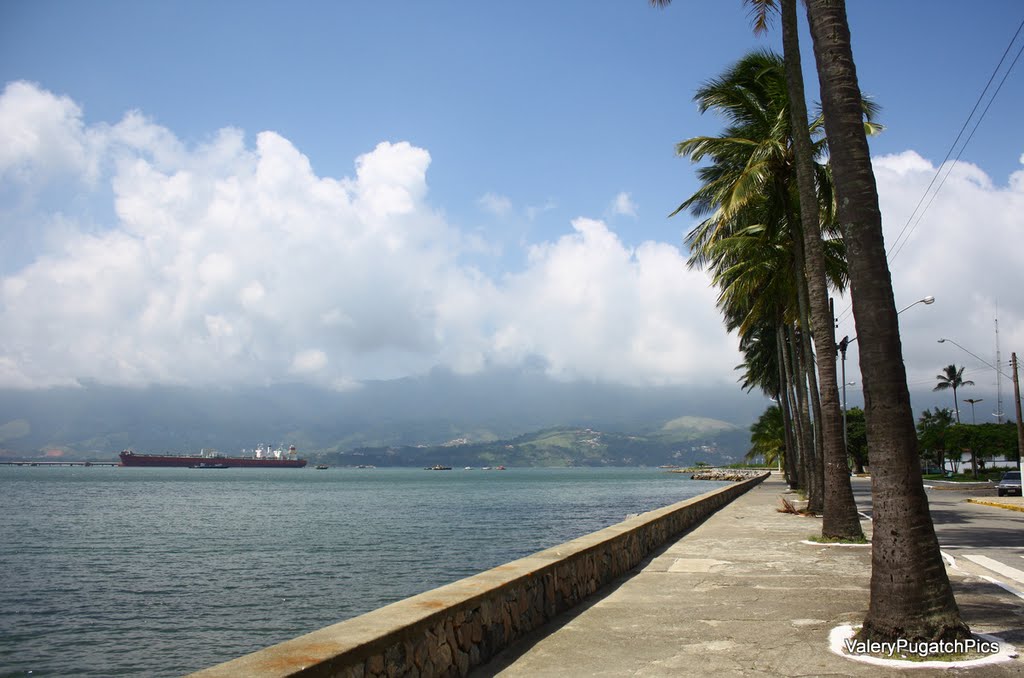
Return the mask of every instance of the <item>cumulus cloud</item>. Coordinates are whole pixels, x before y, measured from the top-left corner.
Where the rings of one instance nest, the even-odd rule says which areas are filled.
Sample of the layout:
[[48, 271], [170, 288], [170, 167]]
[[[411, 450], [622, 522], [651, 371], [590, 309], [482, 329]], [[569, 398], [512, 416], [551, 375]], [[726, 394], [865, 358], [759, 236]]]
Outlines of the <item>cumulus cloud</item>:
[[29, 188], [57, 174], [93, 175], [95, 171], [93, 147], [100, 133], [85, 131], [81, 118], [81, 110], [70, 98], [57, 96], [28, 82], [13, 82], [6, 86], [0, 100], [0, 177], [5, 181], [17, 181], [24, 188]]
[[[199, 384], [267, 383], [300, 380], [343, 389], [354, 388], [361, 379], [402, 377], [442, 365], [468, 374], [490, 365], [544, 364], [552, 375], [636, 383], [676, 383], [724, 376], [731, 383], [736, 356], [716, 316], [705, 276], [687, 271], [676, 247], [652, 242], [630, 250], [601, 222], [579, 218], [565, 237], [531, 246], [526, 268], [495, 280], [471, 264], [487, 250], [449, 226], [428, 201], [429, 152], [404, 142], [383, 142], [355, 160], [353, 177], [319, 177], [304, 154], [285, 138], [267, 130], [248, 143], [242, 130], [224, 128], [202, 144], [188, 146], [137, 111], [112, 125], [85, 125], [78, 105], [30, 84], [16, 83], [0, 95], [2, 172], [20, 181], [17, 197], [46, 188], [56, 168], [94, 186], [93, 199], [111, 201], [109, 223], [88, 227], [69, 216], [58, 236], [33, 252], [30, 262], [4, 269], [0, 283], [0, 386], [24, 388], [76, 383], [84, 379], [116, 384], [182, 383]], [[39, 225], [53, 222], [46, 201], [32, 206]], [[493, 194], [481, 204], [503, 210], [508, 199]]]
[[478, 200], [478, 204], [486, 211], [497, 216], [505, 216], [512, 210], [512, 204], [509, 198], [503, 195], [497, 194], [489, 191]]
[[[995, 321], [998, 316], [1002, 359], [1008, 359], [1012, 350], [1024, 355], [1024, 265], [1024, 169], [1012, 174], [1003, 187], [976, 166], [964, 161], [957, 163], [902, 249], [890, 260], [894, 291], [898, 309], [931, 294], [937, 301], [932, 305], [918, 304], [900, 315], [903, 350], [911, 388], [919, 393], [914, 402], [924, 408], [934, 399], [942, 406], [951, 407], [953, 402], [943, 394], [929, 395], [943, 366], [953, 363], [967, 368], [965, 376], [977, 382], [970, 397], [982, 397], [995, 405], [995, 371], [949, 342], [938, 344], [938, 338], [950, 338], [990, 363], [995, 363]], [[938, 167], [913, 151], [874, 158], [887, 247], [891, 247], [908, 222]], [[855, 335], [851, 317], [840, 326], [839, 334]], [[1009, 407], [1009, 382], [1003, 379], [1004, 409]], [[850, 353], [855, 374], [857, 354]]]
[[683, 255], [674, 247], [663, 243], [646, 242], [632, 252], [601, 221], [579, 218], [572, 223], [575, 233], [530, 248], [528, 268], [508, 279], [493, 348], [499, 358], [516, 363], [532, 355], [542, 357], [551, 373], [568, 378], [600, 379], [623, 383], [636, 383], [641, 376], [646, 383], [671, 383], [691, 379], [732, 380], [731, 369], [738, 359], [730, 341], [726, 340], [714, 304], [715, 295], [703, 273], [688, 271]]
[[612, 215], [617, 215], [633, 217], [637, 217], [637, 206], [633, 201], [630, 194], [626, 192], [619, 192], [610, 205], [609, 210]]
[[[650, 241], [631, 248], [603, 221], [577, 217], [557, 238], [526, 244], [526, 261], [520, 269], [497, 275], [483, 233], [459, 233], [429, 202], [430, 152], [405, 142], [382, 142], [354, 160], [351, 176], [321, 176], [290, 140], [268, 130], [249, 138], [240, 129], [224, 128], [197, 145], [186, 143], [134, 110], [112, 124], [86, 125], [76, 103], [28, 83], [13, 83], [0, 96], [0, 230], [5, 244], [32, 231], [46, 231], [22, 261], [0, 260], [0, 387], [34, 388], [92, 380], [113, 384], [226, 384], [302, 381], [339, 389], [358, 388], [360, 381], [420, 374], [438, 365], [469, 374], [493, 365], [541, 367], [555, 377], [637, 384], [735, 382], [739, 353], [723, 329], [705, 273], [687, 270], [683, 255], [675, 245]], [[892, 268], [897, 303], [903, 306], [930, 293], [938, 302], [902, 314], [903, 346], [911, 382], [928, 392], [938, 369], [952, 361], [968, 366], [983, 398], [994, 381], [991, 371], [937, 339], [945, 335], [994, 362], [993, 322], [998, 308], [1003, 353], [1024, 352], [1024, 266], [1024, 169], [1000, 183], [963, 161], [957, 165]], [[931, 161], [909, 152], [875, 159], [887, 240], [893, 243], [935, 173]], [[82, 197], [106, 207], [86, 218], [74, 210]], [[616, 215], [637, 210], [625, 192], [612, 203]], [[479, 204], [503, 209], [503, 197], [493, 193]], [[53, 201], [74, 185], [75, 200]], [[857, 334], [847, 317], [838, 334]], [[856, 380], [856, 351], [850, 354], [850, 378]], [[555, 207], [550, 203], [525, 210], [527, 215]]]

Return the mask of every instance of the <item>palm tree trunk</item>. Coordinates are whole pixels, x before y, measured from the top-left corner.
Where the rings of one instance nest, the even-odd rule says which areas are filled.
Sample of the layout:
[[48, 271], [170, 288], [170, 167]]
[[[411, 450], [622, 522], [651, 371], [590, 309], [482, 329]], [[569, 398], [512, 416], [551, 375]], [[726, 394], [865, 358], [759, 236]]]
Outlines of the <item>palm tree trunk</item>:
[[804, 242], [805, 270], [817, 363], [820, 410], [816, 429], [821, 432], [821, 456], [823, 460], [824, 503], [822, 536], [830, 538], [862, 539], [863, 535], [850, 481], [836, 376], [836, 349], [826, 280], [824, 255], [820, 233], [818, 202], [813, 173], [813, 154], [808, 124], [799, 47], [796, 0], [782, 0], [782, 29], [785, 65], [797, 181], [800, 198], [800, 219]]
[[917, 440], [907, 386], [896, 311], [885, 250], [877, 192], [862, 117], [862, 99], [853, 59], [844, 0], [807, 0], [807, 13], [812, 35], [841, 224], [846, 242], [854, 318], [859, 341], [868, 440], [871, 446], [874, 515], [870, 607], [859, 635], [862, 640], [955, 640], [970, 634], [960, 615], [939, 549], [919, 468]]
[[788, 398], [791, 408], [791, 417], [793, 424], [793, 431], [797, 452], [796, 464], [798, 488], [808, 493], [807, 452], [805, 445], [804, 429], [800, 412], [800, 402], [797, 396], [798, 390], [795, 369], [795, 358], [793, 354], [793, 345], [790, 326], [787, 322], [783, 327], [784, 337], [782, 344], [785, 361], [785, 367], [787, 375], [786, 385], [789, 390]]
[[797, 469], [797, 463], [799, 455], [793, 432], [793, 423], [791, 411], [785, 356], [783, 346], [785, 340], [780, 323], [776, 328], [779, 381], [780, 386], [778, 394], [779, 403], [782, 410], [786, 448], [785, 459], [786, 479], [790, 489], [794, 490], [799, 487]]
[[800, 344], [795, 327], [791, 324], [786, 326], [790, 339], [789, 343], [792, 366], [792, 383], [798, 408], [796, 413], [798, 420], [798, 429], [800, 433], [803, 468], [803, 480], [809, 503], [808, 511], [815, 514], [821, 511], [820, 493], [816, 483], [817, 478], [813, 448], [813, 435], [810, 417], [807, 387], [806, 371], [801, 356]]
[[[804, 275], [804, 251], [801, 236], [794, 232], [792, 242], [794, 254], [795, 282], [797, 290], [797, 303], [800, 320], [800, 330], [797, 335], [799, 342], [797, 350], [799, 356], [802, 373], [801, 385], [807, 385], [807, 396], [808, 423], [812, 435], [809, 462], [809, 471], [812, 475], [809, 491], [809, 501], [808, 510], [816, 515], [824, 513], [822, 446], [822, 439], [820, 425], [820, 405], [818, 397], [817, 380], [813, 364], [813, 353], [809, 328], [809, 318], [807, 292]], [[787, 211], [793, 216], [786, 200]], [[794, 231], [800, 230], [794, 226]]]

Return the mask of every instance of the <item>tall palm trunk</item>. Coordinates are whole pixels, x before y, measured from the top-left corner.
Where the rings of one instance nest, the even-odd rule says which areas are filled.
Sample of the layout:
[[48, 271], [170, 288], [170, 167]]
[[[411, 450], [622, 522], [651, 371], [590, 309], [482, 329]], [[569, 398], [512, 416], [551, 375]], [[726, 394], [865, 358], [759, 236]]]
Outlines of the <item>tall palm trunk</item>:
[[796, 464], [798, 488], [808, 492], [807, 453], [805, 446], [804, 426], [800, 415], [801, 405], [798, 396], [797, 378], [795, 372], [796, 361], [794, 355], [791, 327], [788, 322], [781, 327], [785, 337], [782, 343], [785, 362], [786, 378], [786, 387], [788, 391], [788, 400], [790, 404], [794, 438], [796, 443], [797, 455]]
[[823, 462], [824, 502], [822, 537], [858, 539], [863, 536], [850, 482], [836, 375], [836, 350], [831, 312], [829, 308], [824, 255], [821, 238], [818, 203], [813, 172], [813, 151], [809, 132], [800, 58], [796, 6], [796, 0], [781, 0], [783, 46], [797, 181], [800, 198], [800, 218], [804, 247], [805, 269], [813, 335], [816, 352], [820, 409], [816, 429], [821, 432], [819, 453]]
[[[809, 489], [809, 501], [808, 510], [815, 514], [822, 514], [824, 509], [823, 486], [823, 469], [821, 453], [820, 409], [817, 380], [813, 365], [813, 352], [809, 330], [809, 313], [806, 287], [804, 283], [804, 250], [798, 227], [794, 224], [792, 228], [792, 240], [795, 284], [797, 291], [797, 302], [800, 330], [797, 334], [799, 343], [796, 349], [800, 357], [803, 379], [801, 383], [807, 385], [808, 403], [808, 416], [812, 422], [809, 472], [813, 474]], [[792, 210], [787, 197], [784, 202], [787, 206], [790, 224], [793, 223]]]
[[807, 9], [818, 73], [840, 219], [846, 244], [855, 324], [860, 345], [860, 360], [868, 437], [871, 447], [874, 518], [870, 607], [859, 637], [865, 640], [953, 640], [970, 634], [960, 615], [939, 550], [919, 469], [918, 449], [903, 360], [890, 274], [887, 264], [877, 192], [862, 118], [861, 95], [853, 59], [844, 0], [807, 0]]
[[791, 324], [787, 324], [787, 330], [789, 337], [790, 356], [792, 364], [792, 385], [794, 389], [797, 408], [798, 429], [801, 441], [803, 484], [809, 500], [808, 510], [815, 513], [820, 510], [820, 505], [816, 506], [814, 498], [819, 495], [816, 480], [815, 462], [813, 450], [813, 434], [810, 416], [806, 374], [802, 358], [802, 354], [796, 328]]
[[785, 464], [787, 482], [790, 488], [796, 490], [799, 486], [797, 468], [799, 453], [794, 434], [786, 366], [786, 360], [783, 346], [784, 342], [784, 335], [780, 324], [776, 327], [779, 382], [780, 386], [778, 398], [782, 410], [786, 445]]

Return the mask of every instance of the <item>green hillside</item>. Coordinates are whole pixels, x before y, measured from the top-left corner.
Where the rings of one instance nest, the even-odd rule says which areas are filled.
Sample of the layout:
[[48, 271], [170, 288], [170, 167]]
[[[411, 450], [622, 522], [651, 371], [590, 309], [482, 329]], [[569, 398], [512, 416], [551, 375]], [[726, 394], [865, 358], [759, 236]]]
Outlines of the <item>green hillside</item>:
[[668, 421], [659, 429], [651, 435], [660, 439], [683, 442], [711, 437], [740, 430], [737, 426], [720, 420], [703, 417], [689, 416], [683, 416]]
[[327, 463], [346, 465], [370, 464], [388, 466], [425, 466], [440, 464], [456, 467], [469, 466], [638, 466], [689, 465], [700, 461], [717, 464], [739, 460], [749, 442], [749, 433], [735, 426], [716, 420], [697, 417], [681, 417], [670, 421], [653, 432], [646, 434], [607, 433], [590, 428], [568, 427], [550, 428], [504, 440], [472, 442], [466, 438], [459, 438], [443, 445], [367, 447], [320, 456]]

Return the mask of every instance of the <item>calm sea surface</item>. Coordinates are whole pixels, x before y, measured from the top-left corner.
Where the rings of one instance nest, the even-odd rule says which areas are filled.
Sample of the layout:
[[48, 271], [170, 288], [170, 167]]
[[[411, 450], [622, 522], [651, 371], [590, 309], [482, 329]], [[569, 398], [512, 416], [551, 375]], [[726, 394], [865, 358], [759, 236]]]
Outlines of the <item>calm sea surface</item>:
[[97, 467], [0, 467], [0, 676], [177, 676], [236, 657], [456, 580], [621, 521], [628, 515], [664, 506], [720, 486], [653, 469], [525, 469], [430, 472], [419, 469], [238, 469], [212, 470]]

